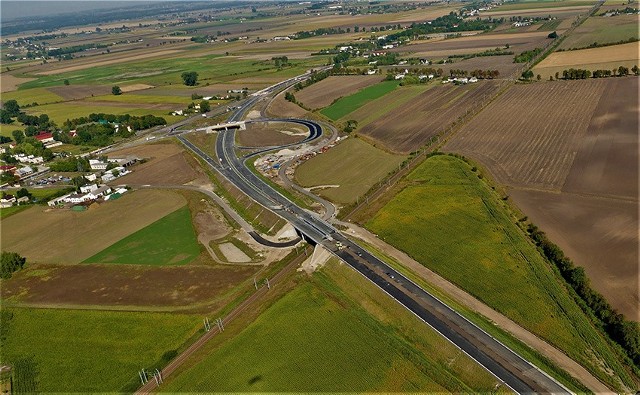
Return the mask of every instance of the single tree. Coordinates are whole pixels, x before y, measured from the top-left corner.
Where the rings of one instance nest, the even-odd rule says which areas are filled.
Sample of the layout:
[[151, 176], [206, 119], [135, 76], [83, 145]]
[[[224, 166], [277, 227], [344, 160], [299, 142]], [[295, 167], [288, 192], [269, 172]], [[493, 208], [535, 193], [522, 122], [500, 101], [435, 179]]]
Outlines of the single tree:
[[198, 73], [196, 72], [183, 72], [181, 76], [183, 81], [185, 85], [190, 86], [195, 86], [197, 83], [198, 77]]
[[65, 79], [63, 82], [64, 85], [66, 86], [70, 85], [70, 83], [68, 79]]
[[4, 109], [0, 109], [0, 123], [5, 124], [9, 124], [14, 122], [11, 115], [8, 111]]
[[4, 103], [3, 108], [5, 110], [12, 116], [16, 116], [19, 115], [20, 111], [20, 107], [17, 102], [18, 101], [11, 99], [13, 100], [8, 100]]
[[118, 86], [113, 86], [112, 89], [112, 94], [115, 95], [121, 95], [122, 93], [122, 91], [120, 87]]
[[203, 113], [209, 112], [212, 109], [208, 100], [202, 100], [200, 103], [200, 112]]
[[23, 257], [16, 253], [3, 251], [1, 254], [0, 263], [0, 277], [4, 279], [12, 278], [12, 273], [23, 268], [26, 262], [26, 258]]

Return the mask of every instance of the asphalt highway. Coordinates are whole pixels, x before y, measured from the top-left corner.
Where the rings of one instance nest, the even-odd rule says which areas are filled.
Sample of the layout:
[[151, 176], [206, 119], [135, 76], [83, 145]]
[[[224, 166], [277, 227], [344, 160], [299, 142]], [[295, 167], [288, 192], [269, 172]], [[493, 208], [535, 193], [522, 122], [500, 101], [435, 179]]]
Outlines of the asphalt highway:
[[[340, 233], [337, 229], [314, 213], [305, 210], [297, 206], [266, 183], [245, 165], [246, 158], [237, 158], [235, 142], [235, 129], [221, 132], [215, 144], [218, 162], [184, 139], [180, 138], [183, 143], [250, 197], [263, 206], [287, 220], [298, 230], [305, 240], [315, 244], [321, 244], [383, 290], [401, 304], [479, 363], [513, 390], [519, 393], [570, 393], [566, 388], [449, 307], [441, 301]], [[242, 103], [228, 121], [239, 121], [248, 110], [260, 98], [256, 96]], [[310, 136], [319, 137], [322, 133], [321, 126], [312, 121], [288, 119], [287, 122], [295, 122], [306, 125], [310, 130]], [[266, 95], [288, 85], [283, 83], [265, 90]]]

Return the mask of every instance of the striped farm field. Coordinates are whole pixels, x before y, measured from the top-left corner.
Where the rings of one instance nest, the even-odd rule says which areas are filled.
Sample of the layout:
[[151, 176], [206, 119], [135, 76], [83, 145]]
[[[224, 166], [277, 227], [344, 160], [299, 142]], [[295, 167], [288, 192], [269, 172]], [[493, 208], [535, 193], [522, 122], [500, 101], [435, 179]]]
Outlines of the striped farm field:
[[497, 90], [499, 84], [494, 81], [483, 81], [478, 83], [461, 86], [437, 86], [422, 93], [406, 104], [362, 128], [359, 132], [393, 152], [406, 153], [412, 152], [420, 147], [431, 137], [447, 128], [467, 111], [481, 103]]

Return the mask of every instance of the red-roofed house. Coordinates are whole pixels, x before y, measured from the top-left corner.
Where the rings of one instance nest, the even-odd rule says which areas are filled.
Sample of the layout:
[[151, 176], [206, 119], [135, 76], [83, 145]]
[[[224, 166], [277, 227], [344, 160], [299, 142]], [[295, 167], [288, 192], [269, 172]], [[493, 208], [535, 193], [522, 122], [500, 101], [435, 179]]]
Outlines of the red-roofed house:
[[54, 140], [52, 133], [48, 132], [44, 132], [46, 133], [41, 133], [35, 136], [36, 139], [42, 143], [53, 142]]
[[16, 166], [12, 165], [4, 165], [0, 166], [0, 174], [7, 172], [13, 173], [17, 168]]

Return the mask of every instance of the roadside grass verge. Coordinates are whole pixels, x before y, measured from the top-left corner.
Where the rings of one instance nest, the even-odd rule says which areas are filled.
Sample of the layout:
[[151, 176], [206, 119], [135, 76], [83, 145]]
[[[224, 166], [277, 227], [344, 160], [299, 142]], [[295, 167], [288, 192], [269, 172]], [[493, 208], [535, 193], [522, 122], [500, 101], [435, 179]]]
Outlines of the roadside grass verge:
[[492, 193], [464, 161], [451, 156], [438, 155], [428, 159], [406, 177], [404, 189], [389, 202], [365, 225], [388, 242], [406, 252], [416, 260], [467, 291], [485, 303], [562, 350], [589, 370], [601, 380], [614, 388], [622, 388], [621, 383], [633, 388], [633, 381], [606, 339], [594, 326], [577, 304], [572, 293], [517, 226], [510, 219], [499, 203], [498, 197]]
[[164, 391], [175, 392], [248, 391], [252, 392], [313, 391], [368, 391], [489, 392], [498, 383], [493, 377], [408, 312], [401, 309], [388, 309], [388, 304], [396, 303], [347, 267], [333, 261], [327, 268], [309, 278], [298, 275], [299, 284], [275, 302], [245, 328], [237, 328], [237, 334], [213, 340], [219, 343], [191, 367], [166, 382]]
[[14, 367], [15, 393], [21, 388], [30, 393], [77, 392], [89, 393], [106, 392], [114, 393], [134, 391], [140, 383], [137, 372], [144, 368], [151, 368], [181, 347], [201, 326], [201, 318], [182, 314], [118, 312], [78, 310], [10, 308], [2, 310], [2, 326], [4, 336], [2, 342], [2, 364], [8, 364]]
[[157, 221], [117, 242], [95, 255], [87, 259], [82, 263], [105, 263], [128, 264], [164, 265], [181, 265], [189, 263], [200, 254], [200, 249], [192, 223], [189, 208], [185, 206], [169, 214]]
[[383, 96], [397, 88], [399, 85], [399, 81], [384, 81], [363, 89], [353, 94], [339, 99], [329, 106], [319, 112], [335, 121], [356, 110], [368, 102]]

